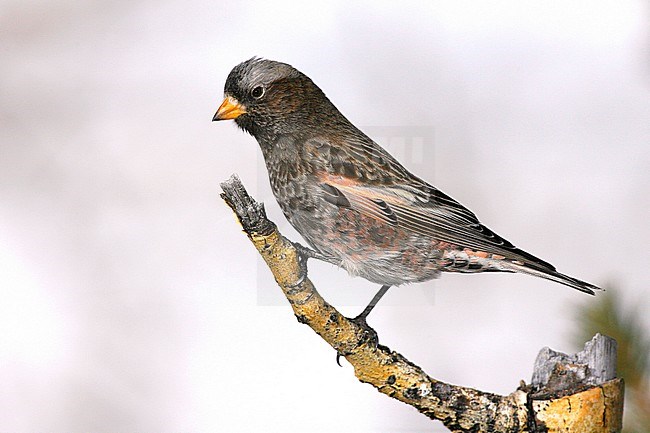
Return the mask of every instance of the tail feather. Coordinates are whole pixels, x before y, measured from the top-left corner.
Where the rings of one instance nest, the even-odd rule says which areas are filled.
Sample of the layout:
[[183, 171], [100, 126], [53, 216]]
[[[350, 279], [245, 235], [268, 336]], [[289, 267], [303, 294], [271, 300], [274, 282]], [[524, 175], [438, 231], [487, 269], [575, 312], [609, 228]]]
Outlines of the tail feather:
[[554, 270], [536, 266], [535, 264], [527, 263], [520, 265], [512, 262], [508, 267], [517, 272], [543, 278], [549, 280], [554, 281], [591, 295], [595, 295], [595, 291], [604, 291], [604, 289], [589, 283], [561, 273]]

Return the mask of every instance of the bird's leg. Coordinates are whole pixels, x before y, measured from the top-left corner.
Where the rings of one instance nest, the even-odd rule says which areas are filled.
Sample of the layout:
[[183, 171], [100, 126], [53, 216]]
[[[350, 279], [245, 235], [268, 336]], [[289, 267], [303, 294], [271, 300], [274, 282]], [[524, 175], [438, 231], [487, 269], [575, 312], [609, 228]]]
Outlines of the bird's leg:
[[[383, 285], [371, 300], [364, 310], [357, 316], [351, 320], [364, 330], [367, 336], [366, 339], [374, 341], [376, 345], [378, 339], [375, 331], [369, 327], [366, 321], [367, 317], [391, 286], [389, 285]], [[307, 260], [313, 258], [329, 262], [328, 257], [317, 251], [302, 245], [296, 242], [292, 242], [295, 249], [297, 250], [301, 273], [296, 286], [302, 283], [307, 278]], [[346, 354], [337, 351], [336, 362], [340, 367], [340, 357]]]
[[357, 322], [361, 322], [365, 323], [367, 317], [380, 300], [385, 294], [391, 286], [389, 285], [383, 285], [371, 300], [364, 310], [357, 316], [353, 319]]
[[[351, 320], [363, 329], [367, 335], [366, 339], [374, 341], [375, 346], [378, 342], [377, 333], [367, 324], [366, 319], [367, 317], [380, 300], [385, 294], [391, 286], [389, 285], [383, 285], [371, 300], [364, 310], [357, 316]], [[337, 351], [336, 361], [339, 366], [341, 366], [340, 361], [340, 357], [346, 354]]]

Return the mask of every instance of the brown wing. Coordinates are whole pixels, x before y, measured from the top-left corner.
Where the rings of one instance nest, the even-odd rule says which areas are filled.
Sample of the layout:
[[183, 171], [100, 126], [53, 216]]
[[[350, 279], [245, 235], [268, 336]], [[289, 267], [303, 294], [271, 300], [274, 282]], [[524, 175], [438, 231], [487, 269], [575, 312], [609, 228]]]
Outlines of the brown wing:
[[336, 197], [336, 205], [349, 207], [387, 224], [396, 225], [413, 232], [436, 239], [453, 243], [461, 247], [503, 256], [509, 259], [531, 262], [550, 270], [555, 269], [552, 265], [518, 248], [482, 224], [473, 213], [452, 198], [408, 172], [402, 165], [384, 150], [372, 142], [347, 143], [342, 146], [332, 146], [321, 140], [313, 157], [320, 163], [314, 165], [314, 172], [329, 197]]

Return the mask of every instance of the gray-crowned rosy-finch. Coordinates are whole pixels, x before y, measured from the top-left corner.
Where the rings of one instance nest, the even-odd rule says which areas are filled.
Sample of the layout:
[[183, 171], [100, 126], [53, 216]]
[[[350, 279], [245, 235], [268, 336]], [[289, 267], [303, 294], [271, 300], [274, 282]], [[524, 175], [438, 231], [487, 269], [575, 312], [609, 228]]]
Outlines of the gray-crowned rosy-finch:
[[315, 250], [314, 256], [342, 267], [350, 273], [382, 285], [382, 289], [361, 316], [365, 317], [389, 286], [428, 280], [437, 277], [441, 271], [467, 273], [490, 272], [517, 272], [552, 280], [590, 294], [599, 287], [557, 272], [554, 266], [518, 248], [480, 223], [474, 214], [455, 200], [411, 173], [386, 151], [347, 120], [312, 80], [288, 64], [253, 57], [233, 68], [225, 82], [225, 98], [212, 120], [234, 119], [238, 126], [256, 138], [264, 156], [272, 190], [286, 218]]

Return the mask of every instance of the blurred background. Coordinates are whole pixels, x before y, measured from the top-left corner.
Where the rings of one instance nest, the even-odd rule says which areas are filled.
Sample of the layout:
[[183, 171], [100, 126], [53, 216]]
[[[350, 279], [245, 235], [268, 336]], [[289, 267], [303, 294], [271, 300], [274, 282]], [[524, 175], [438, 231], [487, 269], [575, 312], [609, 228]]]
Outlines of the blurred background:
[[[414, 171], [474, 211], [484, 223], [519, 246], [555, 264], [559, 270], [608, 288], [607, 296], [591, 297], [552, 282], [519, 275], [445, 275], [438, 281], [392, 289], [369, 318], [383, 343], [405, 355], [437, 379], [502, 394], [513, 392], [521, 379], [529, 381], [535, 356], [543, 346], [574, 353], [597, 330], [619, 334], [633, 355], [637, 402], [637, 415], [648, 409], [648, 264], [650, 260], [650, 4], [646, 1], [530, 2], [299, 2], [0, 0], [0, 430], [11, 432], [210, 432], [389, 432], [445, 431], [412, 409], [357, 382], [349, 365], [336, 366], [334, 352], [307, 327], [298, 324], [268, 272], [219, 196], [219, 183], [236, 171], [255, 198], [263, 201], [285, 235], [300, 239], [286, 224], [270, 192], [257, 143], [228, 122], [211, 123], [231, 67], [255, 55], [290, 63], [311, 77], [349, 119], [390, 148]], [[378, 288], [326, 264], [310, 262], [310, 276], [326, 298], [349, 316], [356, 315]]]

